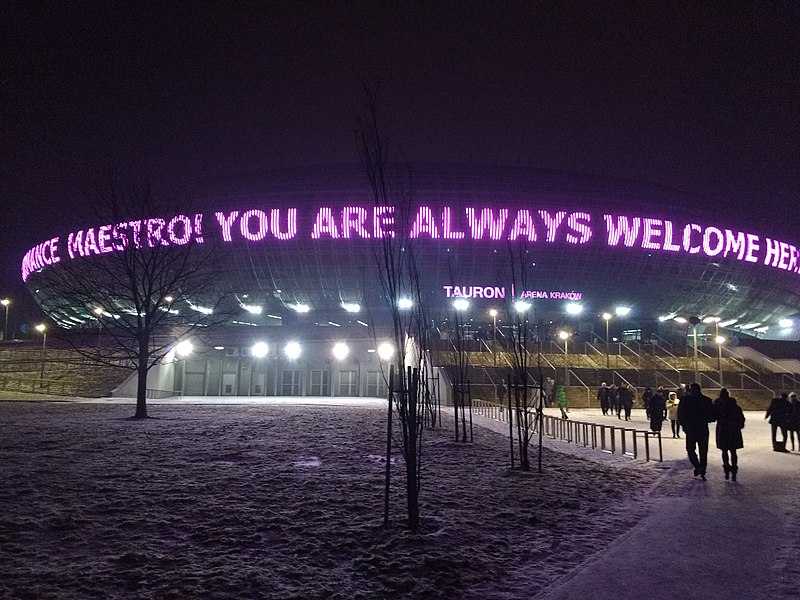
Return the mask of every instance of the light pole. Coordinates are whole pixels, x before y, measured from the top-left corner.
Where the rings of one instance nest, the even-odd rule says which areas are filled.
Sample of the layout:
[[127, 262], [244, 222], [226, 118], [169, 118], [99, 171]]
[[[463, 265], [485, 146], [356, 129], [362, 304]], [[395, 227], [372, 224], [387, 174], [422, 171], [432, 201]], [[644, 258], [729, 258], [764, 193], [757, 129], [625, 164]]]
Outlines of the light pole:
[[494, 308], [489, 311], [489, 313], [493, 320], [493, 342], [492, 346], [493, 350], [493, 362], [495, 366], [497, 364], [496, 355], [496, 334], [497, 332], [496, 319], [498, 311]]
[[695, 382], [699, 384], [698, 377], [698, 357], [697, 334], [697, 326], [701, 321], [698, 317], [694, 316], [688, 317], [688, 322], [692, 324], [693, 328], [693, 338], [694, 368]]
[[611, 313], [605, 312], [601, 315], [605, 322], [606, 334], [605, 340], [606, 350], [606, 357], [607, 369], [610, 369], [609, 339], [609, 323], [612, 317]]
[[5, 307], [5, 318], [3, 332], [3, 340], [7, 340], [9, 308], [12, 301], [8, 298], [3, 298], [5, 299], [0, 300], [0, 304]]
[[559, 331], [559, 338], [564, 341], [565, 361], [564, 374], [565, 386], [569, 387], [569, 377], [568, 354], [568, 339], [570, 334], [566, 331], [561, 330], [563, 331]]
[[42, 323], [35, 326], [35, 329], [40, 332], [43, 336], [42, 341], [42, 356], [41, 365], [40, 380], [43, 380], [46, 356], [46, 324]]
[[722, 347], [727, 338], [718, 335], [714, 338], [718, 346], [718, 366], [720, 385], [721, 388], [724, 387], [723, 380], [722, 357]]

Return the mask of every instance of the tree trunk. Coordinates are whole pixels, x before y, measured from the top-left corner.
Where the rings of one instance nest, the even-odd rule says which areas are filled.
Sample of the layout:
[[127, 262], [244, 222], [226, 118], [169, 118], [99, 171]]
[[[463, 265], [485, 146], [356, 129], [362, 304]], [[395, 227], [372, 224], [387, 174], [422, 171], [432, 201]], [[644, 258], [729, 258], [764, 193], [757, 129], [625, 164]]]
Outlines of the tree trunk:
[[142, 353], [140, 353], [137, 371], [137, 389], [136, 410], [134, 418], [141, 419], [148, 418], [146, 401], [147, 383], [147, 377], [148, 373], [147, 364], [147, 356], [142, 356]]

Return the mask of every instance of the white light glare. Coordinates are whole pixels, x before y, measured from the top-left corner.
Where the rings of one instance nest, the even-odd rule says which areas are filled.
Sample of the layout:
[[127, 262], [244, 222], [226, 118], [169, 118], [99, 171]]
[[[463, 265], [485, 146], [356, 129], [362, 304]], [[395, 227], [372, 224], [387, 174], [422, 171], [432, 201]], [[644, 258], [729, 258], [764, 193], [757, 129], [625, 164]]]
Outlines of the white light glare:
[[462, 298], [461, 298], [454, 300], [453, 305], [455, 309], [460, 311], [467, 310], [469, 306], [469, 302], [466, 299]]
[[310, 306], [306, 304], [302, 303], [298, 303], [298, 304], [292, 306], [292, 309], [299, 313], [308, 313], [310, 310]]
[[716, 335], [715, 340], [716, 343], [721, 345], [721, 344], [725, 343], [726, 339], [724, 336], [717, 336]]
[[256, 358], [264, 358], [268, 353], [268, 344], [262, 341], [259, 341], [254, 344], [251, 349], [252, 356]]
[[790, 319], [781, 319], [779, 322], [779, 326], [782, 328], [792, 328], [794, 324], [792, 320]]
[[570, 334], [568, 332], [561, 330], [558, 334], [560, 339], [565, 340], [569, 337]]
[[250, 305], [242, 304], [241, 307], [246, 311], [251, 314], [257, 315], [261, 314], [263, 310], [261, 306], [254, 305]]
[[703, 317], [702, 322], [705, 324], [715, 323], [719, 323], [721, 321], [720, 317], [710, 316], [708, 316], [704, 318]]
[[190, 308], [195, 311], [201, 313], [201, 314], [210, 315], [213, 313], [213, 309], [208, 307], [198, 306], [190, 304]]
[[674, 320], [675, 321], [679, 323], [684, 324], [688, 323], [688, 321], [686, 318], [682, 317], [675, 317]]
[[529, 303], [521, 300], [514, 303], [514, 307], [517, 312], [524, 312], [531, 308], [531, 304]]
[[298, 359], [302, 351], [301, 347], [299, 343], [292, 341], [294, 342], [290, 342], [285, 346], [284, 351], [285, 354], [288, 359], [293, 360]]
[[351, 303], [343, 302], [341, 305], [343, 309], [347, 312], [352, 313], [356, 313], [360, 312], [361, 308], [358, 303]]
[[631, 312], [631, 308], [626, 306], [620, 306], [615, 308], [615, 314], [618, 316], [625, 316], [629, 314]]
[[193, 350], [193, 345], [190, 340], [185, 340], [180, 342], [176, 345], [175, 350], [177, 355], [183, 357], [189, 356]]
[[719, 327], [728, 327], [736, 323], [738, 319], [729, 319], [731, 320], [724, 321], [719, 323]]
[[349, 348], [346, 343], [338, 342], [333, 346], [332, 351], [333, 355], [336, 360], [342, 361], [348, 356], [349, 352]]
[[676, 314], [675, 313], [671, 313], [671, 314], [661, 316], [657, 319], [661, 322], [663, 322], [671, 320], [675, 318]]
[[758, 327], [754, 329], [755, 332], [764, 333], [768, 332], [769, 326], [761, 326], [763, 327]]
[[377, 347], [378, 354], [381, 360], [387, 361], [391, 359], [394, 355], [395, 351], [394, 347], [391, 343], [387, 342], [383, 342]]
[[746, 330], [755, 328], [760, 326], [761, 324], [760, 322], [756, 322], [754, 323], [748, 323], [740, 326], [740, 329]]
[[580, 304], [574, 303], [568, 303], [566, 306], [566, 312], [571, 315], [577, 315], [582, 312], [583, 308]]
[[612, 318], [612, 314], [607, 312], [605, 312], [602, 314], [602, 318], [607, 321], [608, 321]]
[[407, 298], [403, 297], [398, 300], [397, 304], [399, 309], [409, 309], [413, 307], [413, 301], [409, 298]]

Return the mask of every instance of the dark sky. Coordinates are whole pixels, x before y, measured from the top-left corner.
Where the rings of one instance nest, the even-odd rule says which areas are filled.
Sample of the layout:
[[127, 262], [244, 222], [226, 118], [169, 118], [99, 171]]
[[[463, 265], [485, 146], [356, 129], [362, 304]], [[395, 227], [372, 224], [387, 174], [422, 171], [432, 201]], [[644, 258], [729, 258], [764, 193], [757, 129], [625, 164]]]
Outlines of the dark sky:
[[780, 230], [789, 241], [800, 242], [800, 4], [795, 0], [767, 4], [651, 2], [639, 3], [426, 3], [337, 2], [174, 4], [140, 2], [4, 4], [0, 28], [1, 115], [0, 178], [4, 218], [0, 294], [22, 294], [18, 265], [27, 248], [60, 231], [68, 216], [81, 215], [112, 158], [130, 169], [179, 182], [245, 170], [357, 161], [353, 124], [364, 103], [361, 82], [380, 83], [380, 104], [388, 126], [410, 160], [512, 164], [607, 175], [666, 186], [701, 196], [710, 208], [740, 212], [742, 228], [750, 222]]

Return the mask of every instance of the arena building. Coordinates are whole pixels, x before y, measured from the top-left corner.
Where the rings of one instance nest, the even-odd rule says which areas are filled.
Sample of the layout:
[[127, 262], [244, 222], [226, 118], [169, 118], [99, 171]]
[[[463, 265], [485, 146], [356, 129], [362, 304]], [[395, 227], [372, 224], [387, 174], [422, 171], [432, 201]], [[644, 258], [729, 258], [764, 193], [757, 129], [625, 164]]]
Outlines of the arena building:
[[[224, 280], [218, 282], [235, 302], [233, 317], [219, 329], [227, 347], [248, 347], [263, 336], [287, 341], [302, 335], [314, 340], [373, 339], [365, 330], [385, 322], [387, 301], [378, 282], [376, 262], [381, 240], [392, 237], [413, 248], [432, 329], [446, 339], [454, 300], [464, 299], [470, 338], [501, 340], [506, 317], [516, 301], [525, 301], [550, 336], [560, 327], [568, 327], [576, 340], [634, 340], [682, 344], [695, 332], [704, 341], [722, 333], [733, 344], [752, 338], [798, 340], [800, 323], [800, 251], [797, 244], [766, 231], [755, 229], [723, 210], [713, 210], [697, 199], [662, 188], [601, 178], [519, 168], [464, 165], [412, 165], [399, 202], [376, 204], [363, 169], [356, 167], [327, 167], [284, 170], [214, 182], [192, 211], [118, 223], [87, 223], [84, 228], [49, 233], [23, 257], [22, 276], [40, 307], [61, 327], [95, 327], [91, 306], [70, 304], [48, 291], [48, 274], [69, 262], [121, 252], [128, 244], [212, 247], [225, 263]], [[189, 319], [202, 312], [204, 299], [199, 297], [175, 308]], [[202, 390], [238, 391], [237, 385], [226, 389], [221, 374], [210, 385], [206, 366]], [[275, 393], [283, 386], [265, 376], [258, 389]], [[524, 276], [511, 263], [524, 264]]]

